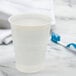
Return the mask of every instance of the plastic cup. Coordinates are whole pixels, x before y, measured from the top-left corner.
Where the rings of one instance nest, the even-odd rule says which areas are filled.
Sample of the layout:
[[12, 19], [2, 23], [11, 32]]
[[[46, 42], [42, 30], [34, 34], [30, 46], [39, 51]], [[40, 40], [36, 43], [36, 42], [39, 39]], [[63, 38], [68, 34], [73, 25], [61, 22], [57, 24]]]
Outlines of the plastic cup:
[[19, 14], [21, 15], [17, 15], [10, 18], [9, 21], [11, 25], [13, 37], [14, 45], [15, 52], [16, 58], [16, 67], [19, 71], [27, 73], [31, 73], [40, 71], [40, 70], [44, 69], [45, 63], [45, 54], [47, 50], [47, 45], [49, 40], [50, 32], [50, 17], [45, 15], [39, 14]]

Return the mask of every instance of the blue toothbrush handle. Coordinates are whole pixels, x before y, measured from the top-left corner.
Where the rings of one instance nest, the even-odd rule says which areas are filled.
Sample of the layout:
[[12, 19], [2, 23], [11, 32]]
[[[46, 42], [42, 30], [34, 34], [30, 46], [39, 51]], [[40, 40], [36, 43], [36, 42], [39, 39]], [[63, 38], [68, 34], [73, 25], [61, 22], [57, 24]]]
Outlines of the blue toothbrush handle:
[[75, 43], [71, 43], [66, 46], [67, 47], [73, 46], [76, 50], [76, 44]]

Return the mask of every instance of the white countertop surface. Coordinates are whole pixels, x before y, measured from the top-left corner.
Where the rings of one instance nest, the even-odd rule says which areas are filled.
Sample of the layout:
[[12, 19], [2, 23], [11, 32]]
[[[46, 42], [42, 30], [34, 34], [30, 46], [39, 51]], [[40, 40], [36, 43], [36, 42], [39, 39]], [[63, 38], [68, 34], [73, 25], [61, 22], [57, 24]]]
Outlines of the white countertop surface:
[[[19, 72], [15, 67], [15, 56], [13, 44], [7, 45], [0, 45], [0, 76], [76, 76], [76, 54], [75, 54], [60, 46], [51, 42], [48, 44], [51, 46], [48, 46], [48, 50], [46, 55], [47, 57], [46, 64], [46, 68], [42, 71], [37, 73], [29, 74]], [[64, 42], [67, 41], [68, 41], [68, 36], [66, 38], [66, 35], [69, 35], [70, 36], [69, 38], [71, 37], [68, 33], [66, 34], [67, 33], [63, 30], [57, 30], [60, 29], [66, 29], [64, 28], [66, 25], [67, 30], [70, 31], [70, 29], [68, 27], [73, 25], [74, 27], [76, 23], [76, 20], [73, 21], [75, 22], [71, 21], [70, 23], [67, 23], [67, 21], [64, 17], [64, 19], [62, 18], [61, 17], [59, 21], [57, 21], [57, 26], [61, 27], [59, 28], [58, 29], [57, 27], [56, 32], [58, 32], [59, 35], [62, 35], [62, 31], [63, 33], [64, 31], [65, 35], [62, 36]], [[70, 26], [67, 26], [68, 24]], [[72, 31], [73, 33], [75, 32], [73, 31]], [[76, 37], [75, 35], [74, 38]]]
[[[50, 46], [48, 46], [48, 51], [46, 55], [47, 56], [46, 67], [43, 71], [37, 73], [29, 74], [19, 72], [15, 67], [15, 55], [13, 47], [13, 44], [7, 45], [0, 45], [0, 76], [76, 76], [76, 54], [75, 54], [60, 46], [51, 42], [50, 43], [49, 42]], [[59, 18], [61, 19], [61, 23], [59, 19], [59, 21], [57, 21], [57, 26], [58, 26], [62, 29], [65, 29], [64, 27], [67, 26], [66, 29], [67, 28], [70, 26], [73, 26], [71, 25], [75, 26], [76, 22], [76, 20], [73, 21], [75, 22], [70, 22], [69, 24], [66, 22], [68, 21], [64, 19], [66, 18], [62, 19], [64, 18]], [[57, 28], [56, 32], [58, 31], [58, 35], [59, 33], [61, 36], [63, 31], [64, 33], [64, 30], [59, 30], [59, 32], [58, 29], [60, 28]], [[68, 40], [66, 37], [62, 36], [64, 42]], [[75, 32], [73, 31], [72, 31], [73, 33]], [[68, 33], [66, 34], [65, 32], [66, 36]], [[62, 24], [65, 23], [67, 24]], [[70, 34], [69, 36], [71, 37]], [[70, 25], [68, 26], [66, 25], [68, 25]], [[61, 27], [62, 25], [63, 27]], [[76, 36], [73, 38], [75, 38]]]
[[36, 73], [30, 74], [22, 73], [15, 69], [15, 59], [13, 45], [11, 44], [12, 45], [3, 46], [5, 45], [0, 46], [0, 76], [73, 76], [71, 75], [76, 76], [76, 55], [72, 53], [60, 46], [50, 42], [51, 48], [49, 45], [48, 47], [48, 51], [46, 55], [47, 55], [46, 67], [43, 71]]

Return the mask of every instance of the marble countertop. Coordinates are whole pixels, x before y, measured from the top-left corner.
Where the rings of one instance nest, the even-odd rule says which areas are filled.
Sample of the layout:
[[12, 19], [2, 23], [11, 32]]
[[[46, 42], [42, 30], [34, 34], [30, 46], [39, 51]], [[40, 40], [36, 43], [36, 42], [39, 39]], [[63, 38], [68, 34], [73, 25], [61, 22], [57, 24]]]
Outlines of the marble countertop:
[[46, 68], [42, 71], [37, 73], [29, 74], [19, 72], [15, 67], [15, 55], [13, 47], [13, 44], [5, 46], [4, 45], [0, 46], [0, 76], [73, 76], [71, 75], [76, 76], [76, 55], [70, 52], [66, 49], [58, 45], [51, 42], [50, 42], [48, 46], [48, 51], [46, 55], [47, 57], [46, 63], [47, 61], [46, 66]]
[[[7, 45], [0, 45], [0, 76], [73, 76], [71, 75], [76, 76], [76, 54], [75, 54], [72, 52], [71, 52], [63, 47], [59, 45], [55, 44], [51, 42], [49, 42], [48, 49], [47, 53], [46, 54], [47, 59], [46, 62], [46, 68], [42, 71], [37, 73], [29, 74], [19, 72], [15, 67], [15, 56], [13, 44]], [[60, 17], [61, 18], [57, 18], [57, 27], [59, 27], [54, 30], [59, 34], [60, 34], [61, 36], [63, 31], [66, 35], [70, 33], [70, 32], [69, 31], [72, 30], [73, 30], [71, 33], [72, 33], [71, 35], [74, 33], [75, 34], [75, 31], [74, 31], [76, 29], [71, 29], [67, 28], [70, 26], [71, 27], [73, 26], [74, 27], [76, 23], [76, 22], [75, 18], [73, 21], [71, 17], [70, 19], [72, 20], [70, 22], [69, 19]], [[65, 41], [68, 41], [67, 37], [62, 36], [63, 38], [64, 43]], [[64, 32], [65, 28], [66, 25], [66, 31], [67, 33]], [[62, 29], [63, 30], [58, 30], [58, 29]], [[75, 36], [76, 37], [75, 35], [74, 40], [75, 38], [76, 40]], [[68, 29], [68, 32], [67, 31]], [[66, 37], [66, 40], [65, 39]], [[72, 38], [71, 39], [72, 41]]]
[[[50, 42], [48, 46], [48, 50], [46, 55], [47, 57], [46, 64], [46, 68], [42, 71], [37, 73], [29, 74], [19, 72], [15, 67], [15, 55], [13, 47], [13, 44], [7, 45], [0, 45], [0, 76], [76, 76], [76, 54], [73, 53], [66, 49], [61, 46], [58, 45], [51, 42]], [[76, 7], [71, 9], [71, 7], [66, 7], [68, 8], [59, 6], [57, 7], [56, 8], [56, 16], [58, 17], [56, 21], [57, 21], [56, 23], [56, 27], [55, 31], [59, 34], [62, 35], [62, 31], [63, 33], [65, 29], [66, 32], [64, 33], [68, 32], [67, 33], [66, 35], [71, 33], [74, 34], [72, 33], [76, 34], [75, 32], [76, 32], [74, 28], [73, 28], [76, 24], [76, 20], [75, 11], [76, 13], [75, 9]], [[63, 36], [63, 42], [65, 42], [65, 40], [64, 38], [66, 38], [68, 37], [64, 37], [64, 34]], [[76, 35], [74, 38], [75, 39], [76, 39]], [[67, 39], [66, 39], [67, 42], [69, 40]], [[70, 25], [71, 27], [71, 28], [69, 27]], [[72, 32], [69, 31], [72, 30]], [[70, 39], [71, 41], [72, 39], [72, 38]], [[69, 20], [70, 18], [70, 22]], [[3, 11], [3, 8], [2, 9]]]

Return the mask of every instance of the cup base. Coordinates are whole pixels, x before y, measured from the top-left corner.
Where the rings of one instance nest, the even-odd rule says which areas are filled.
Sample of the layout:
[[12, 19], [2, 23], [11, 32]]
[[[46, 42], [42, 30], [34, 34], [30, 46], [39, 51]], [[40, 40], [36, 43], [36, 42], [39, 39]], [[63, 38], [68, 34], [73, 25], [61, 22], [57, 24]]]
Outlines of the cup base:
[[45, 67], [45, 65], [44, 64], [32, 66], [19, 65], [17, 63], [16, 68], [16, 69], [20, 71], [20, 72], [29, 73], [33, 73], [38, 72], [44, 69]]

